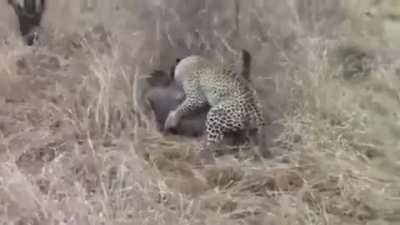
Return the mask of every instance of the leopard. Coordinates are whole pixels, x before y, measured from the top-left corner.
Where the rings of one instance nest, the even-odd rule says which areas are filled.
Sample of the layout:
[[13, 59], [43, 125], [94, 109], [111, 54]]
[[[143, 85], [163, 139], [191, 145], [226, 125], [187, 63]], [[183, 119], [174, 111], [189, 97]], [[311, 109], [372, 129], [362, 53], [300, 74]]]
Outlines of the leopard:
[[[206, 116], [211, 106], [208, 105], [199, 110], [195, 113], [184, 117], [175, 128], [171, 129], [166, 132], [163, 129], [164, 123], [170, 111], [175, 109], [183, 102], [185, 98], [183, 90], [174, 80], [174, 71], [177, 64], [182, 58], [178, 56], [170, 67], [168, 73], [159, 69], [152, 70], [141, 86], [142, 90], [138, 96], [143, 96], [139, 98], [149, 115], [152, 114], [151, 120], [154, 120], [157, 130], [162, 132], [165, 135], [173, 135], [184, 136], [190, 138], [200, 138], [204, 136], [206, 127]], [[241, 76], [247, 80], [250, 80], [251, 63], [252, 59], [251, 54], [246, 49], [242, 49], [240, 54], [236, 54], [239, 56], [238, 61], [234, 61]], [[244, 132], [230, 132], [224, 136], [224, 144], [230, 147], [231, 152], [236, 150], [238, 146], [246, 143], [248, 134]], [[249, 135], [254, 139], [254, 134], [252, 133]]]
[[175, 81], [181, 85], [185, 95], [185, 100], [174, 110], [169, 113], [163, 128], [167, 130], [176, 127], [181, 119], [199, 110], [208, 105], [211, 107], [206, 116], [206, 138], [201, 151], [206, 153], [209, 157], [211, 155], [215, 156], [215, 150], [220, 147], [225, 134], [230, 132], [247, 131], [256, 129], [258, 133], [258, 141], [264, 156], [271, 157], [271, 152], [266, 148], [265, 137], [266, 127], [266, 122], [262, 113], [260, 102], [254, 87], [247, 79], [242, 76], [238, 75], [232, 65], [224, 63], [198, 55], [192, 55], [181, 59], [175, 68], [174, 75]]

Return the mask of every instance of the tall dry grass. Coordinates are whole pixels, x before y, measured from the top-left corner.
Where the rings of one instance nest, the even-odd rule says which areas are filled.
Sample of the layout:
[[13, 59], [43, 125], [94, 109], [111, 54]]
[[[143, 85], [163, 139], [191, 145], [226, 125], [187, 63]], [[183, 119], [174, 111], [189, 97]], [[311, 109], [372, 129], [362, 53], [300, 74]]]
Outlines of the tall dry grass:
[[[1, 21], [0, 29], [7, 29], [7, 35], [2, 36], [0, 74], [0, 132], [0, 223], [8, 224], [398, 224], [400, 207], [398, 199], [398, 136], [398, 61], [392, 48], [388, 50], [381, 23], [380, 6], [366, 1], [340, 1], [322, 0], [286, 1], [264, 0], [240, 2], [240, 14], [236, 14], [234, 1], [112, 1], [98, 1], [97, 8], [82, 12], [79, 1], [59, 1], [50, 1], [44, 24], [52, 36], [48, 47], [28, 48], [13, 34], [12, 15]], [[140, 96], [144, 87], [143, 78], [154, 68], [167, 69], [175, 59], [194, 52], [214, 56], [223, 61], [235, 61], [240, 48], [246, 48], [252, 53], [254, 61], [252, 80], [261, 94], [266, 115], [273, 120], [269, 130], [274, 160], [259, 160], [247, 152], [243, 152], [239, 160], [229, 155], [219, 158], [216, 165], [200, 169], [195, 167], [199, 140], [162, 135], [156, 131]], [[6, 5], [1, 11], [6, 13], [10, 10]]]

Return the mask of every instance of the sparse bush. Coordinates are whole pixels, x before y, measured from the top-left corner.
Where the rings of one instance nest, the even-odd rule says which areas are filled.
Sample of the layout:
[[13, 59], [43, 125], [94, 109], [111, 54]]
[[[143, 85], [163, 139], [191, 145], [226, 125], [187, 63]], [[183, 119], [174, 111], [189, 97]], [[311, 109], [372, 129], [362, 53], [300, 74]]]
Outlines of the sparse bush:
[[336, 50], [338, 65], [335, 65], [342, 68], [341, 73], [344, 79], [348, 81], [354, 80], [359, 81], [368, 79], [368, 77], [372, 71], [374, 63], [374, 56], [370, 53], [364, 50], [357, 46], [346, 46], [340, 47]]

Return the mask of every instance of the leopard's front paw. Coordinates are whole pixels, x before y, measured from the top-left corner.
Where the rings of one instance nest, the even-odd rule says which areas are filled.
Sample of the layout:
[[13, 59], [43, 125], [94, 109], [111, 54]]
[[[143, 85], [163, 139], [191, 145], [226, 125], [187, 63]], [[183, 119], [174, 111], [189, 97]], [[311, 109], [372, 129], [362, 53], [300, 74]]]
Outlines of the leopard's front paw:
[[177, 115], [175, 111], [171, 111], [168, 115], [168, 116], [164, 124], [164, 131], [169, 131], [171, 129], [175, 128], [178, 124], [178, 119]]

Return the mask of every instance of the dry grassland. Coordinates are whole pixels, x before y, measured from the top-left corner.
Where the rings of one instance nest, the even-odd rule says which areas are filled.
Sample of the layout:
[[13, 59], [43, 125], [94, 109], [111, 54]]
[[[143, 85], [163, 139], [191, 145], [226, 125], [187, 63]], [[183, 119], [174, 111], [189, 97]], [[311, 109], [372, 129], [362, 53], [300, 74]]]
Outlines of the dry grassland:
[[[16, 19], [4, 0], [0, 5], [0, 224], [71, 225], [94, 224], [221, 225], [228, 224], [259, 225], [264, 224], [289, 225], [400, 224], [400, 98], [400, 63], [397, 49], [387, 47], [383, 8], [367, 1], [313, 0], [293, 1], [265, 0], [241, 1], [239, 26], [235, 26], [234, 1], [184, 0], [157, 1], [99, 0], [96, 9], [81, 12], [78, 0], [51, 0], [43, 22], [51, 37], [47, 47], [25, 47], [16, 30]], [[260, 91], [266, 113], [272, 122], [269, 128], [271, 150], [276, 154], [273, 159], [258, 159], [250, 152], [242, 152], [239, 158], [228, 155], [219, 158], [215, 166], [197, 168], [194, 153], [199, 149], [199, 140], [159, 134], [140, 99], [144, 78], [152, 68], [167, 69], [177, 56], [203, 51], [228, 61], [235, 59], [235, 51], [247, 48], [254, 55], [252, 80]]]

